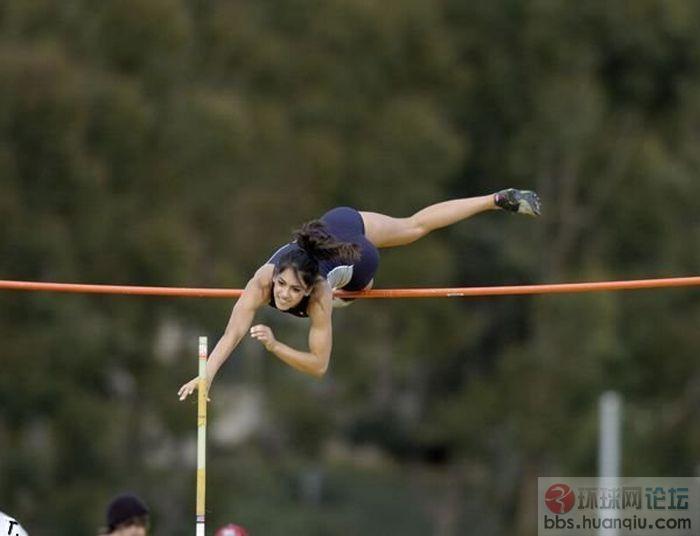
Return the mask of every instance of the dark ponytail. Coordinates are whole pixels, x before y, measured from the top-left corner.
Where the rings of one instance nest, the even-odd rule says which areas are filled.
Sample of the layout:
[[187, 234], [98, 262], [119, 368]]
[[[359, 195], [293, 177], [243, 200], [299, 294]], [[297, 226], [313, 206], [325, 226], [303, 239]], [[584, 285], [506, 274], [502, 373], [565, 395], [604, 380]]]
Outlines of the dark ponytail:
[[304, 224], [292, 234], [298, 248], [292, 249], [281, 257], [275, 272], [279, 273], [290, 267], [299, 279], [308, 287], [312, 286], [318, 278], [320, 269], [318, 261], [336, 258], [351, 264], [359, 260], [360, 256], [360, 249], [357, 244], [339, 241], [329, 233], [324, 223], [319, 220], [313, 220]]
[[324, 223], [319, 220], [313, 220], [302, 225], [302, 227], [294, 232], [293, 236], [298, 246], [300, 247], [313, 257], [319, 260], [325, 260], [333, 258], [338, 258], [349, 263], [353, 263], [359, 260], [360, 254], [359, 246], [352, 243], [339, 241], [329, 233]]

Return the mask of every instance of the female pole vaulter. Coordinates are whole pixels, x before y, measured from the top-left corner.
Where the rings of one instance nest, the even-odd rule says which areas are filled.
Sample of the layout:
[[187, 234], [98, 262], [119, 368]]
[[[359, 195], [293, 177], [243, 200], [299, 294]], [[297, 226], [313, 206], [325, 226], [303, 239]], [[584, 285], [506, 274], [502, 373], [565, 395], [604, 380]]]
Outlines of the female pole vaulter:
[[[534, 216], [540, 215], [541, 204], [536, 192], [511, 188], [489, 195], [451, 200], [431, 205], [406, 218], [396, 218], [377, 213], [360, 211], [347, 207], [335, 207], [318, 219], [306, 223], [292, 235], [294, 240], [278, 249], [267, 262], [256, 271], [233, 308], [225, 331], [208, 358], [206, 374], [209, 387], [218, 370], [248, 332], [276, 357], [299, 371], [318, 377], [323, 376], [328, 367], [332, 346], [332, 309], [350, 302], [333, 297], [333, 289], [356, 291], [372, 288], [379, 261], [378, 249], [410, 244], [437, 229], [448, 226], [483, 212], [497, 209]], [[276, 339], [270, 327], [260, 324], [251, 327], [256, 311], [266, 304], [282, 312], [309, 319], [308, 350], [295, 349]], [[181, 401], [197, 389], [198, 377], [182, 385], [178, 392]]]

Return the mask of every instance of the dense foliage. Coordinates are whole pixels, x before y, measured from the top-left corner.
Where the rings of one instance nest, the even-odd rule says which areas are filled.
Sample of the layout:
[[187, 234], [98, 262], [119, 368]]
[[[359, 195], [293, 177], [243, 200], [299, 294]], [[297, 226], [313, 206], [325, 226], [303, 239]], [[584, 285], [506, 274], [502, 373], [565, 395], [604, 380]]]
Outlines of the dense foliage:
[[[509, 185], [537, 188], [547, 210], [540, 220], [489, 213], [383, 255], [377, 286], [462, 286], [691, 275], [699, 268], [700, 4], [683, 0], [602, 1], [300, 0], [209, 2], [198, 0], [4, 0], [0, 13], [0, 278], [122, 284], [239, 287], [298, 224], [340, 203], [400, 216], [446, 198], [484, 194]], [[208, 495], [211, 527], [235, 520], [257, 534], [535, 534], [536, 476], [596, 474], [597, 400], [603, 390], [617, 389], [624, 398], [624, 474], [693, 476], [700, 460], [699, 292], [695, 289], [565, 296], [358, 303], [336, 313], [331, 371], [322, 381], [304, 377], [272, 358], [254, 341], [244, 341], [217, 379], [212, 392]], [[93, 534], [102, 521], [105, 502], [122, 488], [137, 491], [154, 509], [154, 534], [190, 534], [194, 518], [195, 406], [177, 401], [176, 388], [195, 373], [197, 334], [208, 334], [212, 345], [224, 327], [232, 303], [220, 301], [2, 293], [0, 301], [0, 508], [18, 517], [33, 535]], [[264, 311], [260, 316], [284, 341], [304, 345], [305, 322]]]

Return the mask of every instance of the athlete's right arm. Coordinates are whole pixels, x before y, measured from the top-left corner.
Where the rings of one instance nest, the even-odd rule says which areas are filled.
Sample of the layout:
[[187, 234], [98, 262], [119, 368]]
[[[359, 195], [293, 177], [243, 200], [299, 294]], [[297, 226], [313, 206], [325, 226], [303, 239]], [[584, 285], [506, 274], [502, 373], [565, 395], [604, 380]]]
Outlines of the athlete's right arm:
[[[270, 297], [270, 284], [272, 276], [273, 267], [268, 264], [260, 268], [248, 282], [241, 296], [237, 301], [234, 306], [224, 333], [207, 359], [206, 374], [209, 387], [219, 369], [247, 333], [252, 323], [256, 311], [268, 302]], [[199, 383], [197, 377], [182, 386], [178, 392], [180, 400], [184, 400], [187, 396], [193, 393]]]

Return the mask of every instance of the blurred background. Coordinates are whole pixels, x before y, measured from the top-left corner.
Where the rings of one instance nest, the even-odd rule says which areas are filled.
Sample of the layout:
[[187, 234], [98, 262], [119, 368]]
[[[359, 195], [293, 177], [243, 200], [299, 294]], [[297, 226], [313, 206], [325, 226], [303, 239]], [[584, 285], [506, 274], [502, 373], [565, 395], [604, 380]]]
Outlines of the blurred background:
[[[570, 1], [542, 0], [221, 0], [4, 0], [0, 4], [0, 279], [239, 288], [299, 224], [339, 204], [401, 216], [447, 198], [486, 194], [510, 186], [536, 189], [542, 196], [546, 214], [537, 220], [493, 212], [436, 233], [409, 247], [384, 251], [376, 286], [478, 286], [692, 275], [700, 273], [700, 151], [700, 2], [684, 0]], [[251, 339], [243, 342], [215, 380], [209, 414], [208, 527], [236, 521], [255, 535], [536, 534], [537, 476], [592, 476], [597, 473], [598, 397], [611, 388], [621, 395], [624, 409], [622, 474], [630, 476], [697, 476], [700, 462], [700, 294], [694, 288], [580, 295], [359, 302], [334, 314], [335, 342], [329, 374], [318, 382], [283, 365]], [[153, 508], [153, 535], [191, 535], [194, 525], [196, 402], [177, 400], [177, 388], [196, 374], [197, 335], [209, 335], [211, 348], [225, 327], [232, 301], [2, 292], [0, 296], [0, 509], [18, 518], [31, 535], [94, 535], [110, 498], [122, 489], [136, 492]], [[306, 321], [264, 310], [258, 317], [289, 344], [305, 345]]]

